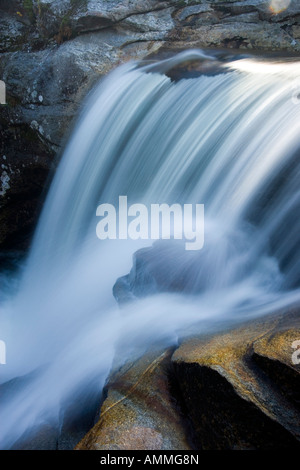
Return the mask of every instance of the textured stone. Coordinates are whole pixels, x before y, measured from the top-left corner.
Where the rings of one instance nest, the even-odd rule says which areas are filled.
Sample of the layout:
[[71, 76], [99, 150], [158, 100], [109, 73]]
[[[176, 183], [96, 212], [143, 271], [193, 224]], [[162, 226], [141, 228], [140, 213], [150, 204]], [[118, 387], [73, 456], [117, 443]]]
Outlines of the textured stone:
[[76, 447], [77, 450], [186, 450], [191, 448], [187, 438], [187, 431], [181, 416], [169, 391], [168, 367], [170, 363], [171, 350], [163, 351], [150, 351], [140, 359], [126, 364], [111, 374], [107, 389], [107, 397], [102, 406], [99, 420], [91, 430]]
[[149, 351], [142, 357], [122, 365], [122, 354], [117, 355], [106, 388], [106, 398], [102, 406], [99, 420], [75, 448], [78, 450], [160, 450], [167, 449], [178, 450], [197, 449], [201, 450], [252, 449], [268, 450], [283, 449], [296, 449], [300, 448], [300, 366], [292, 363], [292, 343], [300, 337], [299, 309], [271, 315], [214, 333], [187, 338], [173, 353], [171, 349]]
[[300, 338], [299, 311], [264, 318], [227, 332], [186, 340], [175, 352], [172, 358], [174, 370], [187, 412], [191, 418], [198, 446], [204, 449], [267, 449], [300, 447], [300, 410], [299, 406], [300, 368], [292, 363], [292, 342]]

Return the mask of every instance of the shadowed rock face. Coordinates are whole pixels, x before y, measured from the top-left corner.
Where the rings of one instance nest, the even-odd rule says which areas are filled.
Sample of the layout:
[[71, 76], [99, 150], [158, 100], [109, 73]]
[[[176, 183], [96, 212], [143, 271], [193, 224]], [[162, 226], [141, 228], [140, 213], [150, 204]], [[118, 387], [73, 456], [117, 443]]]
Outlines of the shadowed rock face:
[[3, 115], [0, 118], [0, 133], [2, 138], [0, 142], [0, 162], [1, 166], [0, 175], [0, 248], [7, 249], [17, 247], [21, 249], [26, 248], [39, 214], [43, 198], [41, 194], [45, 194], [51, 166], [51, 156], [35, 132], [27, 124], [14, 124], [6, 126]]
[[127, 302], [159, 292], [185, 292], [190, 294], [200, 292], [206, 287], [206, 279], [199, 275], [199, 271], [205, 271], [207, 258], [203, 260], [202, 251], [186, 251], [183, 241], [165, 240], [161, 240], [154, 243], [152, 247], [140, 249], [133, 256], [133, 267], [128, 275], [122, 277], [117, 280], [113, 288], [113, 294], [120, 305]]
[[[300, 52], [300, 31], [299, 26], [300, 8], [298, 0], [292, 0], [288, 9], [275, 15], [268, 7], [268, 2], [240, 1], [221, 2], [189, 0], [106, 1], [98, 0], [2, 0], [0, 4], [0, 51], [2, 55], [0, 63], [0, 78], [7, 83], [7, 106], [1, 106], [0, 125], [1, 139], [4, 143], [1, 149], [0, 162], [5, 155], [9, 164], [1, 173], [0, 192], [1, 222], [0, 246], [17, 246], [20, 232], [32, 230], [39, 212], [37, 201], [52, 164], [54, 157], [61, 149], [83, 98], [100, 77], [108, 73], [111, 69], [128, 60], [138, 60], [193, 47], [208, 48], [230, 48], [248, 50]], [[17, 201], [20, 206], [11, 205], [11, 201]], [[23, 183], [27, 187], [29, 192], [23, 191]], [[18, 174], [24, 175], [22, 183]]]
[[300, 337], [299, 312], [287, 312], [267, 317], [260, 321], [250, 322], [232, 330], [207, 336], [199, 336], [185, 340], [173, 354], [169, 351], [150, 352], [137, 361], [127, 364], [111, 374], [107, 387], [107, 397], [102, 406], [99, 421], [78, 445], [75, 449], [190, 449], [291, 449], [300, 447], [300, 418], [299, 397], [300, 383], [299, 366], [292, 363], [292, 343]]

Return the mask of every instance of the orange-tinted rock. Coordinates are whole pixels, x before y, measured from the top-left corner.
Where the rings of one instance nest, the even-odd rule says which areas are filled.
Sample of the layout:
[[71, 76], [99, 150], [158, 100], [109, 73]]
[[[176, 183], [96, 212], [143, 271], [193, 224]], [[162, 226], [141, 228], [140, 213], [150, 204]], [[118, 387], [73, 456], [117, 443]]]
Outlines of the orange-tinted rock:
[[300, 381], [299, 366], [292, 364], [292, 342], [300, 338], [299, 313], [290, 313], [252, 322], [228, 332], [186, 340], [174, 354], [172, 359], [177, 380], [188, 413], [192, 420], [198, 447], [206, 449], [241, 449], [246, 448], [263, 449], [299, 447], [300, 443], [300, 418], [299, 399]]
[[172, 350], [148, 353], [140, 359], [133, 363], [124, 365], [120, 370], [112, 374], [108, 386], [108, 395], [101, 408], [101, 416], [98, 422], [77, 446], [76, 450], [155, 450], [178, 449], [186, 450], [190, 448], [186, 435], [186, 430], [179, 412], [169, 391], [168, 369]]
[[137, 361], [126, 364], [111, 374], [107, 389], [107, 397], [103, 404], [99, 421], [76, 447], [76, 449], [122, 450], [207, 449], [291, 449], [300, 447], [300, 373], [300, 366], [292, 362], [293, 342], [300, 339], [299, 311], [278, 314], [251, 321], [227, 331], [186, 339], [176, 351], [149, 352]]

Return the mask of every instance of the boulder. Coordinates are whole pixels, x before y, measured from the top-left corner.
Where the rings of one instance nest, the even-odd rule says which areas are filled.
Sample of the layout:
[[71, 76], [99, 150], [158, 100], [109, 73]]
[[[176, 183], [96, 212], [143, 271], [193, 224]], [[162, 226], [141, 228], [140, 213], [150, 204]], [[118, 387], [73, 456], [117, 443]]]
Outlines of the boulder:
[[251, 322], [230, 331], [185, 340], [172, 356], [174, 372], [184, 405], [193, 424], [194, 438], [199, 448], [206, 449], [259, 449], [300, 448], [300, 409], [299, 405], [300, 375], [300, 366], [292, 363], [292, 343], [300, 338], [299, 311], [263, 318], [259, 321]]
[[191, 293], [201, 291], [201, 281], [197, 282], [197, 274], [199, 271], [199, 262], [201, 266], [201, 252], [186, 251], [182, 241], [168, 240], [159, 240], [152, 245], [154, 246], [141, 249], [134, 253], [133, 258], [133, 266], [129, 274], [121, 277], [116, 282], [113, 288], [113, 292], [114, 296], [120, 305], [136, 299], [148, 296], [158, 292], [187, 292]]
[[172, 350], [156, 350], [147, 352], [143, 357], [133, 362], [127, 363], [120, 368], [116, 367], [111, 374], [106, 389], [107, 397], [102, 405], [99, 420], [84, 438], [76, 445], [76, 450], [187, 450], [192, 449], [188, 438], [187, 425], [177, 406], [175, 401], [169, 391], [169, 380], [168, 371]]
[[300, 366], [292, 362], [293, 342], [300, 339], [299, 310], [281, 312], [253, 321], [242, 323], [233, 328], [204, 335], [198, 334], [183, 340], [179, 347], [167, 350], [154, 348], [139, 358], [120, 365], [121, 349], [117, 356], [105, 390], [106, 397], [96, 424], [78, 444], [75, 450], [186, 450], [190, 449], [205, 450], [236, 450], [253, 449], [257, 450], [300, 449], [300, 409], [299, 404]]

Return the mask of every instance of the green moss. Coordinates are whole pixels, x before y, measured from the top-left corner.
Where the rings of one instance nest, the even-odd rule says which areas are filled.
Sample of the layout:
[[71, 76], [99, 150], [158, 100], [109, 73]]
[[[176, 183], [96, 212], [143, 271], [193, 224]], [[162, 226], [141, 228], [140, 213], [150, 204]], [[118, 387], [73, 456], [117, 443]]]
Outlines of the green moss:
[[70, 18], [68, 16], [64, 16], [61, 21], [61, 26], [65, 26], [70, 24]]
[[188, 6], [187, 5], [187, 4], [185, 0], [179, 0], [176, 2], [176, 6], [181, 8], [182, 7]]
[[59, 44], [71, 38], [73, 34], [71, 26], [70, 17], [69, 15], [65, 15], [62, 19], [60, 24], [58, 33], [55, 37], [56, 42]]
[[30, 21], [32, 23], [34, 22], [36, 17], [35, 16], [33, 1], [34, 0], [23, 0], [23, 6], [24, 10]]

